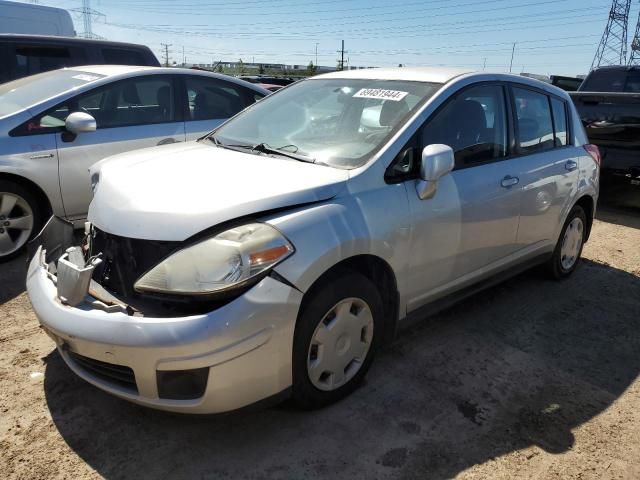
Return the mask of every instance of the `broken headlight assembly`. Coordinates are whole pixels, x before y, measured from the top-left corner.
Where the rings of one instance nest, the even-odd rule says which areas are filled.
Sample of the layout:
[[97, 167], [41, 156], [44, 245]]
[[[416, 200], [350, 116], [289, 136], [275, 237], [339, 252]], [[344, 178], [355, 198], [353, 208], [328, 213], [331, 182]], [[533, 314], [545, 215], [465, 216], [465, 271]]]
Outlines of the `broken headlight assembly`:
[[205, 240], [187, 247], [171, 255], [143, 275], [135, 282], [134, 289], [140, 293], [147, 292], [180, 295], [204, 295], [217, 293], [243, 286], [259, 278], [276, 265], [294, 253], [294, 247], [279, 231], [269, 225], [261, 223], [251, 223], [229, 229]]

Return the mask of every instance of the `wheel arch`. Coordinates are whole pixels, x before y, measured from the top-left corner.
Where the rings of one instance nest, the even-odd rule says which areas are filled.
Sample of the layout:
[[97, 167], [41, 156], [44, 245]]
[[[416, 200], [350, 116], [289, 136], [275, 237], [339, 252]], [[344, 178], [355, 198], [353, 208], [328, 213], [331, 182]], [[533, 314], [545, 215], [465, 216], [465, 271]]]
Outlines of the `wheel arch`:
[[312, 296], [314, 291], [321, 287], [346, 271], [354, 271], [367, 277], [374, 285], [380, 294], [384, 308], [384, 321], [383, 344], [390, 344], [395, 337], [399, 315], [400, 298], [398, 289], [396, 276], [391, 266], [385, 260], [378, 256], [370, 254], [358, 254], [342, 260], [333, 265], [314, 281], [304, 295], [300, 311], [303, 310], [305, 302]]
[[50, 200], [44, 191], [34, 182], [22, 176], [10, 173], [0, 172], [0, 182], [2, 180], [15, 183], [31, 191], [36, 197], [40, 209], [45, 220], [52, 214], [52, 205]]
[[593, 223], [594, 216], [595, 210], [595, 202], [592, 196], [588, 194], [585, 194], [578, 199], [574, 204], [582, 207], [585, 212], [587, 222], [586, 229], [586, 234], [585, 243], [589, 238]]

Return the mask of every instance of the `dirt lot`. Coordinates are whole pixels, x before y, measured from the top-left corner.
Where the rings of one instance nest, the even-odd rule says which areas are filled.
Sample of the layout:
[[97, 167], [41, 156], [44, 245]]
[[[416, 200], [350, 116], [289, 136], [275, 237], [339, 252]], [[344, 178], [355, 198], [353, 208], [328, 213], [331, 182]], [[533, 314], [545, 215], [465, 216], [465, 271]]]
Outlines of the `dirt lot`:
[[526, 273], [403, 332], [397, 342], [377, 359], [364, 386], [341, 404], [308, 414], [285, 407], [222, 416], [194, 417], [164, 414], [125, 403], [98, 390], [74, 376], [62, 362], [51, 341], [39, 329], [23, 287], [22, 260], [0, 266], [0, 476], [4, 478], [272, 478], [276, 479], [327, 478], [373, 479], [378, 478], [640, 478], [640, 214], [640, 210], [602, 209], [585, 253], [586, 259], [571, 280], [560, 283], [550, 282], [535, 272]]

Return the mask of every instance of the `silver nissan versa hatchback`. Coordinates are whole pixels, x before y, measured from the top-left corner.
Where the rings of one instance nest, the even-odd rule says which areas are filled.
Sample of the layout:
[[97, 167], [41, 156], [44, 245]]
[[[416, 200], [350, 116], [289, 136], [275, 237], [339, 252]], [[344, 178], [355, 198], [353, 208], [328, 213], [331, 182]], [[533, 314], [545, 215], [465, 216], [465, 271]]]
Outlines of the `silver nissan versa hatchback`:
[[85, 240], [74, 246], [67, 223], [53, 217], [33, 243], [27, 282], [29, 296], [41, 324], [56, 343], [61, 356], [75, 373], [103, 390], [136, 403], [165, 410], [200, 413], [223, 412], [286, 394], [306, 409], [325, 405], [348, 395], [364, 377], [379, 347], [392, 339], [399, 323], [541, 262], [557, 280], [573, 273], [590, 232], [598, 195], [599, 153], [588, 142], [570, 98], [560, 89], [523, 77], [449, 70], [401, 68], [337, 72], [298, 82], [256, 103], [197, 142], [141, 150], [113, 157], [92, 168], [94, 197], [90, 206]]

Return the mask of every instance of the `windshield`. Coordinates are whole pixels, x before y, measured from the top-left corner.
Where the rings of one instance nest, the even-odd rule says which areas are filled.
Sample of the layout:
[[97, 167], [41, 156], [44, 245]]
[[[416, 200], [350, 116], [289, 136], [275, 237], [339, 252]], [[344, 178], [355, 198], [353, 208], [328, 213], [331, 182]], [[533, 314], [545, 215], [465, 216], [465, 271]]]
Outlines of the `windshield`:
[[101, 75], [69, 69], [62, 69], [33, 75], [0, 85], [0, 117], [5, 117], [38, 104], [58, 94], [104, 77]]
[[361, 79], [314, 79], [294, 84], [279, 92], [260, 101], [230, 121], [214, 132], [215, 141], [222, 145], [243, 146], [265, 145], [269, 148], [298, 154], [316, 162], [342, 168], [355, 168], [364, 164], [374, 151], [378, 150], [402, 124], [428, 99], [437, 91], [441, 84], [418, 82]]

